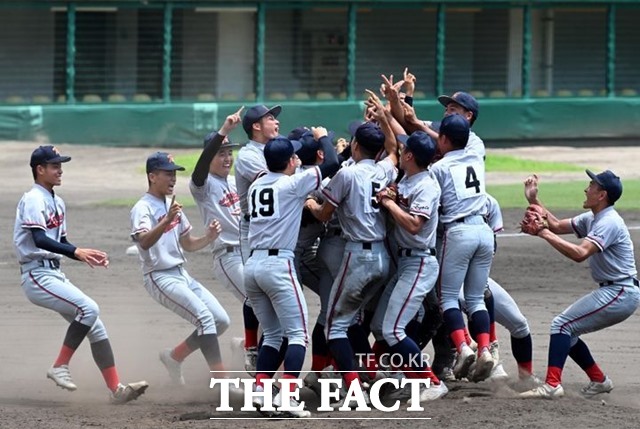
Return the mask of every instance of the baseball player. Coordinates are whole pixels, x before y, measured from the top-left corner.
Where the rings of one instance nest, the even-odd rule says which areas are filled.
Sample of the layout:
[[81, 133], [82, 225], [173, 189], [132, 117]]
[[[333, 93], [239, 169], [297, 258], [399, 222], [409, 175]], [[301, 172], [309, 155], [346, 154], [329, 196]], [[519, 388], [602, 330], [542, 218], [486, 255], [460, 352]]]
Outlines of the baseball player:
[[[640, 304], [640, 293], [634, 254], [634, 247], [623, 219], [614, 208], [615, 202], [621, 197], [623, 189], [620, 178], [609, 170], [598, 174], [585, 170], [591, 180], [586, 189], [583, 208], [590, 210], [575, 217], [559, 220], [543, 206], [544, 217], [538, 214], [534, 217], [536, 230], [527, 232], [538, 235], [563, 255], [576, 262], [588, 260], [593, 280], [598, 284], [599, 288], [577, 300], [554, 319], [551, 324], [547, 374], [545, 383], [534, 389], [520, 394], [524, 398], [557, 398], [565, 395], [561, 383], [562, 372], [567, 357], [571, 357], [586, 373], [591, 382], [580, 391], [586, 397], [611, 392], [614, 386], [612, 380], [605, 375], [593, 358], [587, 345], [580, 337], [584, 334], [600, 330], [624, 321], [633, 314]], [[538, 178], [534, 175], [525, 179], [525, 195], [529, 203], [542, 206], [538, 196]], [[573, 233], [582, 240], [578, 245], [563, 239], [558, 235]]]
[[[144, 286], [154, 300], [194, 325], [196, 329], [187, 339], [172, 349], [163, 350], [160, 354], [160, 359], [167, 369], [173, 382], [180, 385], [185, 384], [181, 368], [182, 361], [195, 350], [200, 349], [204, 356], [211, 371], [219, 372], [224, 370], [217, 338], [228, 328], [230, 322], [228, 315], [211, 292], [190, 276], [183, 265], [186, 261], [184, 251], [196, 251], [205, 247], [217, 239], [221, 231], [221, 224], [215, 219], [207, 227], [205, 236], [194, 238], [191, 234], [192, 228], [179, 203], [175, 202], [174, 188], [176, 181], [176, 170], [184, 171], [184, 167], [175, 164], [171, 155], [165, 152], [156, 152], [147, 158], [146, 164], [148, 191], [134, 206], [131, 211], [131, 237], [138, 247], [143, 276]], [[166, 200], [168, 195], [173, 195], [171, 201]]]
[[279, 106], [275, 106], [270, 109], [263, 105], [256, 105], [247, 110], [242, 120], [242, 126], [250, 140], [238, 153], [235, 168], [235, 174], [237, 189], [240, 200], [240, 207], [242, 212], [240, 222], [240, 244], [244, 263], [249, 257], [250, 249], [248, 243], [249, 222], [251, 217], [248, 211], [248, 204], [247, 197], [249, 186], [259, 177], [268, 171], [263, 153], [265, 144], [271, 139], [276, 138], [279, 134], [279, 122], [276, 118], [283, 109]]
[[48, 145], [39, 147], [32, 152], [30, 163], [34, 180], [34, 186], [24, 194], [17, 206], [14, 230], [14, 245], [20, 267], [22, 287], [28, 299], [34, 304], [57, 312], [70, 323], [58, 356], [47, 372], [47, 378], [53, 380], [57, 386], [73, 392], [77, 389], [69, 370], [70, 360], [86, 336], [89, 340], [93, 357], [102, 374], [110, 393], [111, 402], [121, 404], [136, 399], [146, 391], [148, 383], [143, 381], [122, 385], [119, 379], [112, 350], [105, 327], [99, 317], [99, 305], [68, 280], [60, 268], [62, 255], [83, 262], [92, 267], [109, 267], [108, 255], [100, 250], [76, 247], [67, 240], [66, 211], [64, 201], [54, 191], [54, 187], [62, 185], [62, 164], [71, 160], [69, 156], [64, 156], [53, 146]]
[[441, 256], [439, 290], [444, 322], [449, 330], [451, 339], [460, 356], [453, 370], [457, 378], [466, 373], [476, 357], [465, 338], [465, 326], [458, 299], [460, 289], [464, 283], [464, 295], [470, 316], [470, 329], [477, 334], [478, 350], [478, 360], [474, 374], [474, 381], [484, 380], [490, 375], [494, 362], [489, 349], [489, 317], [484, 301], [484, 291], [487, 283], [493, 255], [493, 233], [485, 221], [486, 201], [484, 160], [478, 152], [465, 150], [469, 137], [469, 121], [461, 115], [454, 114], [443, 117], [440, 127], [438, 145], [442, 158], [431, 167], [431, 171], [442, 189], [440, 220], [444, 227], [444, 236]]
[[242, 344], [245, 355], [245, 369], [254, 375], [258, 341], [258, 321], [246, 297], [244, 286], [243, 264], [239, 242], [239, 220], [241, 212], [235, 184], [235, 177], [229, 174], [233, 164], [233, 149], [239, 146], [230, 142], [227, 136], [240, 122], [240, 115], [244, 106], [235, 113], [227, 117], [220, 131], [212, 133], [206, 137], [203, 151], [197, 162], [189, 184], [190, 191], [200, 210], [205, 226], [218, 219], [223, 230], [218, 239], [211, 243], [213, 258], [213, 269], [215, 277], [243, 303], [244, 339]]
[[[297, 276], [294, 257], [304, 202], [308, 195], [320, 186], [322, 178], [335, 172], [338, 167], [337, 155], [328, 139], [322, 139], [325, 161], [322, 165], [308, 169], [296, 175], [297, 157], [294, 153], [301, 147], [300, 142], [279, 137], [269, 141], [264, 148], [264, 156], [269, 172], [255, 181], [249, 188], [249, 202], [248, 207], [251, 218], [249, 228], [250, 256], [245, 266], [245, 289], [263, 329], [263, 343], [259, 350], [256, 373], [256, 387], [258, 391], [264, 389], [263, 380], [272, 377], [281, 364], [280, 350], [285, 336], [289, 340], [284, 359], [284, 379], [297, 379], [303, 365], [308, 338], [307, 306]], [[286, 412], [290, 417], [310, 417], [310, 412], [304, 410]], [[273, 401], [276, 406], [282, 405], [279, 392]], [[291, 406], [297, 406], [296, 400], [291, 399]], [[283, 390], [291, 387], [283, 384]], [[258, 399], [257, 406], [261, 405]]]
[[[357, 315], [378, 292], [387, 279], [389, 271], [389, 257], [383, 241], [386, 233], [385, 218], [376, 197], [378, 192], [394, 181], [397, 174], [397, 142], [386, 118], [388, 113], [375, 94], [368, 90], [371, 102], [375, 104], [374, 113], [381, 126], [368, 122], [358, 127], [352, 147], [352, 157], [356, 164], [340, 169], [323, 192], [326, 200], [322, 205], [313, 200], [307, 200], [306, 205], [319, 220], [327, 222], [336, 211], [346, 243], [341, 266], [331, 290], [326, 330], [330, 350], [347, 386], [360, 381], [354, 361], [354, 354], [347, 332]], [[375, 161], [376, 156], [384, 148], [388, 156], [380, 161]]]
[[440, 187], [427, 170], [436, 152], [436, 144], [425, 132], [416, 131], [406, 140], [399, 159], [399, 167], [406, 173], [397, 185], [397, 196], [387, 188], [379, 193], [380, 204], [386, 209], [396, 223], [393, 233], [397, 248], [393, 249], [399, 256], [397, 273], [387, 286], [378, 304], [371, 325], [376, 340], [384, 340], [392, 353], [402, 356], [404, 364], [410, 368], [403, 373], [409, 378], [431, 378], [433, 383], [429, 389], [422, 386], [420, 400], [424, 401], [437, 399], [449, 392], [444, 383], [437, 379], [422, 356], [420, 348], [405, 332], [406, 325], [416, 316], [427, 294], [434, 286], [437, 279], [439, 268], [436, 256], [435, 246], [440, 196]]

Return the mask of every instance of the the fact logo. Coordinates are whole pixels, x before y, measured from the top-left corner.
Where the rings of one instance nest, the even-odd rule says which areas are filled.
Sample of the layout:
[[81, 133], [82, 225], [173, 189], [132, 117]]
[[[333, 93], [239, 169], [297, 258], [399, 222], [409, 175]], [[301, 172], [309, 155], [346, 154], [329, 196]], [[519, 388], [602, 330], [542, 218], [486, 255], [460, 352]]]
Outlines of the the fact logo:
[[[303, 385], [302, 379], [263, 379], [264, 391], [254, 391], [255, 379], [227, 378], [218, 378], [212, 377], [210, 381], [210, 389], [219, 386], [220, 390], [220, 405], [214, 409], [219, 412], [240, 411], [257, 411], [256, 404], [260, 403], [260, 410], [264, 412], [279, 411], [283, 412], [307, 409], [304, 401], [300, 402], [299, 390]], [[431, 379], [405, 378], [401, 380], [393, 378], [384, 378], [372, 383], [366, 393], [360, 383], [351, 383], [348, 388], [343, 389], [343, 380], [339, 378], [318, 379], [320, 386], [320, 406], [315, 410], [308, 411], [324, 412], [339, 411], [345, 412], [354, 411], [367, 411], [378, 410], [384, 412], [392, 412], [400, 410], [400, 400], [388, 406], [382, 403], [380, 395], [382, 386], [388, 384], [397, 390], [409, 386], [411, 394], [411, 405], [407, 406], [406, 411], [425, 411], [420, 402], [420, 393], [422, 388], [429, 388]], [[232, 390], [243, 390], [243, 405], [239, 410], [233, 408], [230, 404], [230, 392]], [[274, 405], [274, 383], [278, 383], [280, 387], [278, 406]]]

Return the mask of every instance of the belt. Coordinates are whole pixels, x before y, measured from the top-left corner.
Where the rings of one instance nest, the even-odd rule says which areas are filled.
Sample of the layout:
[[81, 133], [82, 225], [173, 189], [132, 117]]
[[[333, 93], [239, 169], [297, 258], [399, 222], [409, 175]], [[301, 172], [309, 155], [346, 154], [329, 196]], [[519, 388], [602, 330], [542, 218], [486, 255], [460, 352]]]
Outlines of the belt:
[[278, 256], [279, 254], [279, 249], [255, 249], [251, 250], [250, 256], [252, 256], [254, 252], [254, 250], [267, 250], [268, 252], [268, 256]]
[[638, 279], [636, 278], [630, 277], [626, 277], [628, 278], [624, 278], [617, 281], [610, 281], [600, 282], [599, 285], [600, 287], [616, 285], [621, 283], [629, 279], [631, 279], [634, 286], [639, 287], [640, 287], [640, 283]]
[[435, 256], [436, 254], [436, 250], [432, 248], [424, 249], [414, 249], [400, 248], [398, 251], [398, 256], [403, 257], [403, 256], [410, 257], [414, 254], [426, 253], [430, 255], [431, 256]]
[[225, 249], [226, 253], [234, 253], [236, 251], [237, 247], [233, 246], [227, 246]]
[[370, 242], [361, 242], [363, 250], [372, 250], [372, 243]]
[[60, 260], [56, 259], [44, 259], [38, 260], [28, 262], [21, 265], [20, 269], [21, 273], [23, 273], [32, 270], [32, 269], [45, 267], [53, 269], [60, 269]]
[[330, 235], [333, 236], [340, 236], [342, 234], [342, 230], [340, 229], [332, 229]]
[[246, 222], [250, 222], [251, 216], [248, 214], [244, 214], [243, 217]]

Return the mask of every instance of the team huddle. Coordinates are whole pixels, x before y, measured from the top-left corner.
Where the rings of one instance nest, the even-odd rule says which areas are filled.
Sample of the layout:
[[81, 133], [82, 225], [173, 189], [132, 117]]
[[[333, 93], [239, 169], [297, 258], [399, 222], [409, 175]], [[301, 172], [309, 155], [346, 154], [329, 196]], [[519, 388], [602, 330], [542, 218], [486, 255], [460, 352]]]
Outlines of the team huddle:
[[[496, 322], [508, 330], [521, 398], [555, 398], [565, 395], [560, 379], [568, 356], [586, 372], [590, 383], [580, 391], [586, 398], [610, 392], [614, 386], [595, 361], [581, 336], [626, 320], [640, 304], [640, 291], [631, 239], [626, 225], [613, 206], [622, 194], [622, 182], [611, 170], [589, 176], [583, 215], [558, 220], [539, 200], [537, 175], [524, 181], [524, 193], [530, 205], [522, 222], [522, 232], [541, 237], [564, 256], [578, 262], [589, 259], [592, 277], [600, 287], [572, 304], [552, 321], [546, 379], [534, 376], [532, 339], [527, 320], [505, 288], [489, 277], [496, 249], [496, 236], [503, 228], [499, 203], [486, 192], [484, 142], [471, 129], [479, 114], [478, 101], [465, 91], [437, 98], [446, 110], [439, 121], [418, 120], [412, 105], [415, 77], [406, 70], [400, 82], [382, 75], [381, 97], [368, 90], [364, 120], [350, 124], [351, 140], [338, 152], [331, 133], [323, 127], [299, 127], [282, 136], [278, 120], [283, 108], [257, 105], [228, 116], [219, 131], [208, 134], [188, 185], [203, 220], [206, 234], [197, 238], [191, 234], [192, 226], [175, 197], [176, 171], [183, 170], [166, 151], [152, 154], [146, 161], [148, 190], [130, 211], [131, 237], [138, 249], [145, 288], [153, 299], [193, 325], [193, 332], [175, 347], [160, 351], [160, 359], [175, 384], [185, 384], [181, 364], [192, 353], [200, 349], [211, 372], [225, 375], [219, 340], [230, 325], [230, 317], [211, 291], [187, 273], [185, 253], [211, 247], [214, 277], [241, 302], [245, 337], [235, 345], [243, 349], [245, 370], [255, 379], [254, 392], [264, 392], [265, 382], [281, 370], [283, 379], [299, 379], [310, 342], [312, 359], [303, 383], [317, 393], [321, 378], [343, 378], [343, 387], [335, 405], [352, 406], [347, 391], [355, 384], [366, 393], [371, 384], [384, 378], [430, 379], [420, 390], [419, 401], [437, 400], [448, 394], [447, 382], [466, 379], [470, 382], [509, 380], [500, 359]], [[59, 354], [46, 375], [63, 389], [76, 390], [69, 368], [71, 357], [86, 336], [109, 390], [111, 401], [120, 404], [138, 398], [149, 387], [145, 381], [120, 384], [106, 329], [100, 318], [97, 304], [69, 281], [61, 271], [62, 255], [102, 268], [110, 264], [106, 252], [76, 247], [67, 240], [64, 202], [53, 190], [61, 184], [62, 164], [71, 160], [52, 146], [41, 146], [33, 152], [30, 163], [35, 183], [17, 205], [14, 239], [25, 295], [35, 304], [58, 312], [70, 323]], [[295, 384], [285, 383], [273, 392], [275, 409], [262, 410], [264, 416], [309, 417], [312, 413], [297, 406]], [[304, 293], [317, 293], [321, 307], [317, 319], [310, 324]], [[227, 136], [241, 123], [249, 141], [237, 151]], [[386, 390], [387, 398], [412, 401], [409, 389]], [[571, 233], [583, 240], [577, 245], [559, 237]], [[422, 352], [431, 341], [434, 352], [433, 360]], [[264, 397], [256, 394], [253, 405], [260, 411]], [[282, 412], [283, 398], [290, 402]]]

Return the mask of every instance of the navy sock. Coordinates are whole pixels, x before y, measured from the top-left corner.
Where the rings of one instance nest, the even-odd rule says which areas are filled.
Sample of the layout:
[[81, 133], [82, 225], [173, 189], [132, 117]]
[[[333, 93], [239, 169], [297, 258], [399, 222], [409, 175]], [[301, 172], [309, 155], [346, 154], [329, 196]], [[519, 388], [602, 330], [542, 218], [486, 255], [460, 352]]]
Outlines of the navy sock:
[[511, 349], [515, 360], [519, 363], [524, 363], [532, 361], [532, 339], [530, 334], [522, 338], [517, 338], [511, 337]]
[[257, 360], [256, 367], [256, 373], [266, 374], [271, 378], [279, 368], [282, 361], [280, 357], [280, 350], [279, 350], [267, 345], [262, 345], [260, 348]]
[[329, 340], [328, 343], [329, 348], [340, 371], [355, 371], [356, 369], [354, 358], [354, 354], [349, 339], [345, 338], [337, 338], [339, 339]]
[[243, 305], [243, 312], [244, 328], [251, 330], [257, 330], [259, 326], [259, 322], [252, 308], [253, 307], [248, 306], [245, 299], [245, 303]]
[[570, 342], [571, 338], [569, 335], [561, 334], [552, 334], [550, 337], [548, 357], [548, 366], [552, 367], [563, 368], [566, 362], [570, 349]]
[[593, 358], [587, 345], [579, 338], [578, 341], [574, 346], [570, 348], [569, 352], [569, 356], [585, 371], [596, 363]]
[[303, 365], [306, 351], [306, 347], [296, 344], [292, 344], [287, 347], [287, 349], [284, 360], [284, 374], [291, 376], [295, 378], [298, 378]]

